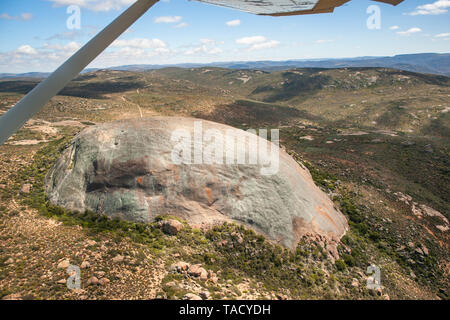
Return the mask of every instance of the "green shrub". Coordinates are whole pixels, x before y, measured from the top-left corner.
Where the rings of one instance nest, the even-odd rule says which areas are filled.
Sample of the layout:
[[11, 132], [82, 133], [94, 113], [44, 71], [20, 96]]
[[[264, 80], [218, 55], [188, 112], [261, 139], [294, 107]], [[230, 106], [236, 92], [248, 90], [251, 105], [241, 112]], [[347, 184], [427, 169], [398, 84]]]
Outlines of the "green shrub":
[[347, 266], [352, 267], [356, 265], [356, 262], [354, 257], [348, 254], [345, 254], [342, 256], [343, 260]]
[[343, 261], [345, 260], [339, 259], [335, 261], [335, 265], [338, 271], [342, 271], [346, 270], [347, 266], [345, 262]]

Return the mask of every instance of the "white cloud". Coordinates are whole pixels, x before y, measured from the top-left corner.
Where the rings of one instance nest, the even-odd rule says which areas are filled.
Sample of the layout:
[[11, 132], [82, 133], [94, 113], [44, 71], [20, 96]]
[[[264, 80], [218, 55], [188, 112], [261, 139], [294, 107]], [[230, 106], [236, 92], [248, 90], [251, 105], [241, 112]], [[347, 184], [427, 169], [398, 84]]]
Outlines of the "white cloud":
[[21, 16], [12, 16], [7, 13], [3, 13], [1, 14], [0, 15], [0, 19], [7, 20], [12, 20], [27, 21], [32, 19], [33, 18], [33, 14], [29, 13], [23, 13], [19, 15]]
[[435, 15], [444, 14], [448, 12], [448, 8], [450, 7], [450, 0], [440, 0], [433, 3], [418, 6], [413, 12], [412, 12], [408, 14], [414, 16], [419, 15]]
[[[73, 41], [80, 38], [89, 36], [93, 36], [99, 32], [98, 28], [93, 26], [85, 25], [81, 30], [77, 30], [63, 31], [60, 33], [55, 34], [45, 39], [45, 40], [49, 41], [54, 40], [59, 40], [64, 41], [68, 40]], [[131, 33], [133, 29], [128, 29], [124, 34]]]
[[251, 37], [245, 37], [237, 39], [236, 42], [238, 44], [247, 45], [246, 51], [252, 51], [266, 49], [277, 47], [280, 43], [279, 41], [274, 40], [270, 40], [263, 36], [253, 36]]
[[204, 54], [213, 55], [222, 53], [223, 51], [222, 49], [217, 47], [213, 47], [211, 48], [206, 45], [201, 45], [201, 46], [191, 49], [185, 51], [184, 53], [185, 55]]
[[81, 45], [76, 42], [72, 41], [65, 45], [57, 44], [51, 44], [45, 43], [42, 47], [38, 49], [39, 56], [43, 59], [47, 59], [46, 58], [62, 62], [63, 60], [68, 58], [81, 48]]
[[321, 44], [333, 42], [335, 40], [320, 39], [321, 40], [316, 40], [315, 43], [317, 44]]
[[170, 53], [171, 51], [170, 49], [163, 47], [159, 48], [156, 48], [154, 51], [154, 52], [162, 54], [166, 53]]
[[437, 38], [445, 38], [450, 37], [450, 33], [440, 33], [442, 34], [438, 34], [433, 37]]
[[255, 44], [248, 48], [247, 47], [247, 51], [253, 51], [257, 50], [273, 48], [277, 47], [280, 43], [279, 41], [274, 40], [270, 40], [265, 42]]
[[184, 51], [184, 54], [187, 55], [201, 54], [206, 55], [216, 55], [222, 53], [223, 53], [223, 51], [219, 46], [224, 44], [224, 42], [223, 41], [219, 41], [212, 39], [202, 38], [204, 39], [200, 39], [200, 44], [198, 45], [192, 45], [193, 48]]
[[392, 26], [388, 29], [392, 30], [396, 30], [400, 29], [400, 27], [396, 25]]
[[84, 34], [80, 31], [76, 30], [71, 30], [73, 31], [66, 31], [56, 34], [53, 35], [45, 39], [46, 40], [50, 41], [51, 40], [73, 40], [78, 37], [82, 36]]
[[157, 23], [176, 23], [181, 21], [182, 19], [182, 17], [180, 16], [163, 16], [155, 18], [154, 22]]
[[218, 44], [224, 44], [224, 42], [223, 41], [219, 41], [212, 39], [202, 38], [204, 39], [200, 39], [200, 42], [203, 44], [217, 45]]
[[148, 49], [159, 48], [163, 48], [167, 46], [165, 42], [159, 39], [154, 38], [156, 39], [135, 38], [137, 39], [123, 40], [117, 40], [112, 43], [111, 47], [120, 48], [128, 47], [131, 48]]
[[76, 51], [82, 47], [77, 43], [75, 42], [71, 42], [69, 43], [63, 47], [63, 51], [64, 50], [68, 52], [72, 53]]
[[20, 54], [31, 55], [36, 55], [38, 53], [36, 49], [35, 49], [29, 45], [23, 45], [19, 47], [15, 52]]
[[52, 2], [55, 7], [63, 6], [76, 5], [94, 11], [102, 11], [119, 10], [123, 8], [123, 7], [127, 7], [134, 3], [137, 0], [46, 0]]
[[27, 21], [33, 18], [33, 15], [30, 13], [22, 13], [20, 16], [21, 20], [26, 21]]
[[172, 51], [164, 41], [158, 39], [134, 38], [136, 39], [122, 40], [122, 39], [114, 41], [110, 48], [101, 54], [96, 60], [95, 64], [102, 66], [115, 66], [127, 64], [142, 64], [149, 63], [153, 57], [157, 57], [168, 56], [173, 53]]
[[240, 25], [241, 23], [242, 22], [238, 19], [234, 20], [233, 20], [226, 22], [226, 25], [231, 27], [235, 27]]
[[435, 35], [432, 39], [433, 42], [438, 41], [442, 41], [442, 40], [446, 41], [450, 41], [450, 33], [442, 33]]
[[4, 13], [0, 15], [0, 19], [9, 20], [11, 20], [15, 18], [10, 15], [6, 13]]
[[174, 28], [183, 28], [189, 26], [187, 23], [183, 22], [181, 23], [180, 23], [174, 26]]
[[[80, 43], [73, 42], [49, 43], [45, 43], [43, 46], [34, 48], [27, 44], [25, 44], [14, 50], [7, 52], [0, 52], [0, 70], [7, 72], [53, 71], [71, 56], [80, 48]], [[95, 59], [95, 61], [87, 67], [109, 67], [121, 65], [153, 63], [162, 63], [174, 53], [163, 41], [155, 39], [148, 39], [144, 41], [133, 39], [125, 42], [116, 43], [113, 47], [108, 49]]]
[[397, 34], [402, 35], [410, 35], [416, 33], [418, 33], [422, 31], [420, 28], [414, 27], [415, 28], [411, 28], [406, 31], [401, 31], [397, 32]]
[[212, 48], [206, 51], [208, 52], [205, 53], [212, 54], [219, 54], [223, 52], [224, 51], [220, 48], [217, 47], [213, 48]]
[[117, 50], [108, 50], [102, 53], [89, 67], [102, 67], [100, 68], [124, 65], [138, 64], [161, 63], [163, 59], [169, 57], [173, 53], [170, 49], [166, 48], [157, 48], [153, 50], [148, 50], [128, 47], [124, 47]]
[[39, 48], [35, 48], [27, 44], [23, 45], [12, 51], [6, 52], [0, 52], [0, 69], [15, 72], [46, 71], [52, 71], [71, 56], [76, 51], [81, 47], [77, 42], [70, 42], [66, 44], [45, 44]]
[[252, 36], [250, 37], [245, 37], [237, 39], [236, 42], [238, 44], [250, 45], [252, 44], [261, 43], [267, 41], [267, 39], [263, 36]]

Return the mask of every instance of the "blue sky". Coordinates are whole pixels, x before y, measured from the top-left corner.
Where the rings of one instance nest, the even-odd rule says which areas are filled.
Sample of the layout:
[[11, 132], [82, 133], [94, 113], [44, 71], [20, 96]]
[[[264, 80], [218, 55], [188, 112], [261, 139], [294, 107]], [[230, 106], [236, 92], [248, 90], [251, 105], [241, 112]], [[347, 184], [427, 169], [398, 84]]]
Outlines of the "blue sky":
[[[107, 67], [128, 64], [166, 64], [186, 62], [197, 62], [302, 59], [389, 55], [428, 52], [450, 52], [450, 0], [432, 0], [426, 1], [406, 0], [396, 7], [367, 0], [354, 0], [339, 8], [332, 14], [283, 17], [258, 16], [220, 7], [184, 0], [165, 0], [158, 3], [137, 22], [110, 48], [95, 60], [89, 67]], [[122, 12], [134, 0], [0, 0], [0, 72], [53, 71], [81, 46]], [[68, 30], [66, 22], [70, 15], [66, 11], [70, 4], [78, 4], [81, 9], [81, 30]], [[368, 29], [366, 22], [369, 16], [366, 11], [369, 5], [377, 4], [381, 11], [381, 29]]]

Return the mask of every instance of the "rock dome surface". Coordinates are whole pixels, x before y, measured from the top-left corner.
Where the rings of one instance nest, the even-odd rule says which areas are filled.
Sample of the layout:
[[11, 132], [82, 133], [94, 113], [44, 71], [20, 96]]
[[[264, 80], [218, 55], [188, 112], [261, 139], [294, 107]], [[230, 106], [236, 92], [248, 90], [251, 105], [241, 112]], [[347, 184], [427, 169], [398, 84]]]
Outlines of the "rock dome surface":
[[[261, 174], [263, 165], [245, 164], [221, 164], [216, 162], [191, 164], [174, 162], [174, 153], [181, 140], [174, 139], [174, 132], [191, 134], [193, 150], [190, 158], [194, 162], [196, 146], [208, 151], [209, 143], [205, 137], [195, 140], [195, 126], [201, 123], [203, 132], [212, 132], [223, 135], [225, 141], [233, 133], [232, 137], [253, 138], [264, 146], [267, 141], [250, 133], [221, 124], [191, 118], [171, 117], [156, 117], [107, 123], [86, 128], [75, 137], [70, 147], [66, 149], [46, 177], [46, 189], [51, 202], [71, 210], [83, 211], [87, 209], [110, 216], [137, 222], [152, 222], [157, 215], [168, 214], [182, 218], [195, 225], [211, 225], [225, 221], [242, 223], [287, 247], [294, 247], [303, 236], [324, 238], [336, 243], [345, 233], [348, 228], [346, 218], [334, 206], [332, 201], [314, 183], [308, 170], [301, 166], [280, 148], [278, 170], [275, 174]], [[249, 140], [245, 140], [245, 148], [236, 148], [237, 156], [250, 159]], [[226, 145], [223, 152], [230, 151]]]

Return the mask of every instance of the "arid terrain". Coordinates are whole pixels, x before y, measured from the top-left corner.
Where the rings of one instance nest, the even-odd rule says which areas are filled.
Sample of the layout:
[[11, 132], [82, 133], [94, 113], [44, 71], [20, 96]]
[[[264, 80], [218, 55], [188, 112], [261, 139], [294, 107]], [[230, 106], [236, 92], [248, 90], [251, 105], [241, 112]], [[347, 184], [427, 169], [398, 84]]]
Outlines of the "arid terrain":
[[[141, 72], [103, 70], [84, 74], [73, 81], [0, 149], [0, 298], [9, 299], [303, 299], [448, 299], [450, 287], [449, 219], [450, 213], [450, 78], [383, 68], [296, 69], [285, 71], [235, 70], [219, 68], [165, 69]], [[85, 127], [114, 120], [159, 116], [195, 117], [226, 124], [242, 129], [280, 128], [280, 144], [294, 159], [309, 169], [317, 185], [326, 192], [349, 221], [350, 228], [338, 248], [339, 260], [326, 253], [322, 240], [300, 242], [295, 250], [282, 248], [245, 226], [226, 224], [211, 229], [197, 228], [165, 216], [148, 225], [107, 219], [92, 212], [78, 213], [68, 211], [50, 204], [44, 190], [44, 177], [74, 136]], [[5, 112], [38, 83], [37, 78], [0, 80], [0, 114]], [[81, 290], [69, 290], [66, 286], [68, 264], [81, 266]], [[366, 287], [367, 267], [372, 264], [382, 269], [381, 289], [371, 290]], [[164, 229], [167, 223], [173, 223], [175, 228]]]

